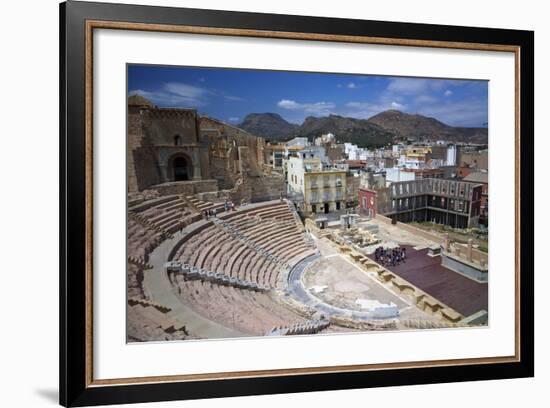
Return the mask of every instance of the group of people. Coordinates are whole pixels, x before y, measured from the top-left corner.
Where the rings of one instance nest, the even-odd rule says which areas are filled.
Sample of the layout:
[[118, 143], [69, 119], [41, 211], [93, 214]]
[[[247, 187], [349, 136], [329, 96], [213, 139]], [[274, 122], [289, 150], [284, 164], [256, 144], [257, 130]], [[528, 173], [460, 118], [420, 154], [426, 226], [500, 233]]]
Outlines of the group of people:
[[379, 246], [375, 251], [375, 260], [379, 263], [384, 266], [396, 266], [405, 261], [406, 257], [406, 248], [397, 247], [392, 249]]
[[227, 200], [225, 200], [224, 205], [224, 209], [226, 212], [231, 211], [236, 211], [236, 207], [233, 201]]
[[203, 211], [203, 215], [206, 220], [207, 220], [211, 217], [215, 217], [217, 214], [218, 210], [217, 208], [213, 208], [211, 209], [206, 209]]
[[[204, 218], [208, 220], [210, 217], [214, 217], [216, 216], [218, 212], [220, 212], [221, 208], [210, 208], [212, 209], [207, 209], [203, 210], [203, 214]], [[227, 212], [232, 211], [236, 211], [236, 207], [233, 201], [227, 200], [224, 203], [224, 211]]]

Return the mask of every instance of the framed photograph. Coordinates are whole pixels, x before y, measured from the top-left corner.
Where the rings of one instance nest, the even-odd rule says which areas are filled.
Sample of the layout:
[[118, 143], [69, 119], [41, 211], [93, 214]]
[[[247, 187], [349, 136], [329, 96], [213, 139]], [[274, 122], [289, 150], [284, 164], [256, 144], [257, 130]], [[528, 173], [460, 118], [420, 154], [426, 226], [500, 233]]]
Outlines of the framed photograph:
[[533, 152], [534, 32], [525, 31], [67, 1], [60, 6], [61, 249], [60, 258], [60, 404], [78, 406], [525, 377], [534, 376]]

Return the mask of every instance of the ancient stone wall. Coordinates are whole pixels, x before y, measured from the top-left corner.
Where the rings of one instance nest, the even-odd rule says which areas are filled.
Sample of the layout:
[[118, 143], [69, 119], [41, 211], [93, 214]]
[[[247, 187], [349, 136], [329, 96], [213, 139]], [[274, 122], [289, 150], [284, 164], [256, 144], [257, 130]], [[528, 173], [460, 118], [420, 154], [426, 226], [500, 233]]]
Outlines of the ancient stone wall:
[[198, 131], [197, 114], [195, 110], [191, 109], [166, 109], [148, 109], [147, 114], [149, 121], [147, 129], [149, 133], [154, 140], [155, 145], [180, 145], [195, 144], [199, 142], [198, 137]]
[[205, 192], [217, 191], [217, 184], [216, 180], [200, 180], [196, 181], [189, 181], [171, 182], [159, 184], [150, 187], [150, 189], [158, 192], [161, 196], [179, 194], [192, 195]]
[[[199, 117], [194, 109], [158, 109], [142, 97], [134, 98], [130, 97], [128, 109], [128, 158], [127, 162], [128, 192], [133, 193], [153, 188], [161, 194], [172, 194], [185, 193], [193, 194], [226, 190], [236, 199], [252, 202], [278, 198], [284, 190], [284, 180], [279, 174], [267, 175], [263, 172], [265, 140], [252, 135], [241, 129], [209, 117]], [[176, 169], [179, 176], [183, 167], [184, 176], [178, 180], [205, 181], [209, 182], [190, 185], [180, 184], [172, 184], [176, 179]], [[175, 157], [183, 157], [179, 161], [187, 164], [176, 168]]]
[[276, 199], [284, 192], [284, 179], [280, 174], [266, 175], [263, 170], [265, 141], [261, 138], [256, 137], [240, 129], [208, 117], [200, 117], [200, 124], [201, 139], [206, 141], [209, 146], [210, 168], [210, 174], [212, 178], [217, 180], [221, 189], [231, 190], [229, 195], [235, 202], [253, 202]]
[[358, 205], [358, 200], [359, 191], [361, 184], [361, 178], [353, 175], [348, 175], [346, 178], [346, 202], [351, 204]]
[[265, 175], [258, 177], [250, 177], [249, 179], [251, 183], [251, 196], [250, 201], [255, 202], [278, 199], [285, 192], [284, 180], [283, 176], [277, 173], [273, 173], [270, 175]]
[[128, 131], [127, 164], [128, 192], [134, 192], [143, 190], [149, 186], [161, 182], [161, 178], [160, 169], [157, 162], [151, 140], [145, 135], [145, 128], [148, 122], [143, 120], [147, 110], [135, 107], [129, 107], [128, 112]]

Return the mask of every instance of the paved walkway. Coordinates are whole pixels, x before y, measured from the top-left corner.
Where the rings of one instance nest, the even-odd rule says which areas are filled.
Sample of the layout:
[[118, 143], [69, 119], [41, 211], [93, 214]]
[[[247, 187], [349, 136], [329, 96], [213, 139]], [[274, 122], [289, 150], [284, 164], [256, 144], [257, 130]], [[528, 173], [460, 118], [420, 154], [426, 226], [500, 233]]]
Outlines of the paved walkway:
[[233, 329], [228, 328], [208, 319], [197, 313], [191, 308], [183, 303], [181, 299], [174, 293], [173, 288], [164, 270], [164, 264], [172, 247], [185, 236], [186, 231], [184, 229], [183, 233], [178, 231], [173, 238], [165, 241], [150, 254], [149, 262], [154, 268], [144, 271], [144, 278], [143, 285], [146, 292], [151, 298], [155, 302], [172, 309], [167, 315], [185, 326], [190, 333], [198, 337], [207, 339], [214, 338], [242, 337], [246, 335]]

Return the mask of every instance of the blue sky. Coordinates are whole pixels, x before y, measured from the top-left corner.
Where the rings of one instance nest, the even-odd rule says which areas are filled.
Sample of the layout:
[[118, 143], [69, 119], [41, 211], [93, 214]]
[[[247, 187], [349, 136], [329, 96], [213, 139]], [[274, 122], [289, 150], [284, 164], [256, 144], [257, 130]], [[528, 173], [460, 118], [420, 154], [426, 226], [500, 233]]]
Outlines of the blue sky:
[[248, 113], [276, 112], [290, 122], [301, 124], [306, 116], [324, 116], [332, 114], [365, 119], [385, 110], [392, 109], [429, 116], [453, 126], [486, 126], [488, 121], [488, 81], [451, 80], [360, 75], [208, 68], [169, 67], [138, 65], [129, 65], [128, 70], [128, 94], [139, 93], [161, 107], [175, 107], [196, 108], [199, 112], [230, 123], [240, 123]]

